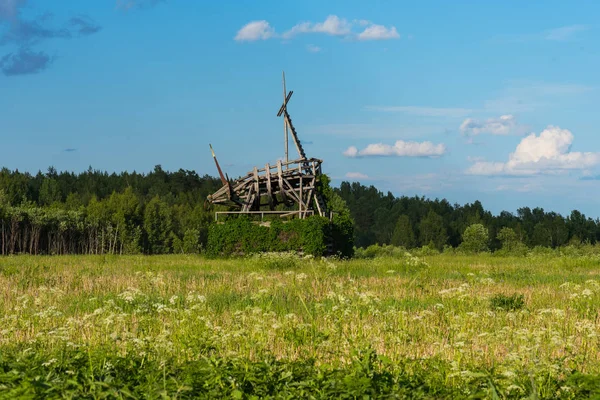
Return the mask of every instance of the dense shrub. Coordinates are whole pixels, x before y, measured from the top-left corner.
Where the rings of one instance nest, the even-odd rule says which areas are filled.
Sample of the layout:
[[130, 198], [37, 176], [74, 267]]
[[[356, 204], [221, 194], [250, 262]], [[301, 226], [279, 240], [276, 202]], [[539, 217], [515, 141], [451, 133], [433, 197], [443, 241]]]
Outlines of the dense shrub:
[[294, 219], [286, 223], [279, 221], [273, 221], [270, 226], [265, 226], [254, 223], [245, 217], [240, 217], [231, 219], [219, 224], [213, 224], [209, 229], [207, 252], [211, 255], [237, 255], [267, 252], [296, 251], [315, 256], [322, 256], [326, 254], [327, 246], [327, 241], [331, 236], [331, 225], [328, 219], [316, 215], [305, 219]]
[[487, 228], [482, 224], [472, 224], [466, 228], [463, 234], [463, 242], [460, 244], [459, 249], [467, 253], [479, 253], [484, 252], [488, 250], [489, 237]]

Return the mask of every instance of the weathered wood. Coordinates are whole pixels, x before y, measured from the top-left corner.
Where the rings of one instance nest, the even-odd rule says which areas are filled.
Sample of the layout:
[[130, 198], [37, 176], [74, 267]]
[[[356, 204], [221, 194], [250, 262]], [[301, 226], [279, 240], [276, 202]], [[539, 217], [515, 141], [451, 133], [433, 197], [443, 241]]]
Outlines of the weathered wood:
[[[284, 119], [284, 139], [285, 157], [285, 161], [287, 162], [289, 161], [288, 146], [288, 128], [287, 121], [288, 120]], [[283, 104], [281, 110], [285, 110], [286, 108], [287, 103], [289, 100], [292, 94], [292, 92], [290, 92], [289, 96], [286, 97], [286, 93], [285, 74], [286, 73], [282, 72], [283, 88]]]
[[274, 210], [274, 203], [272, 189], [271, 179], [269, 163], [267, 163], [265, 168], [266, 174], [266, 182], [267, 190], [268, 202], [270, 210]]
[[280, 191], [281, 195], [282, 195], [282, 199], [285, 204], [287, 204], [288, 200], [283, 185], [282, 163], [281, 161], [282, 160], [278, 160], [277, 165], [277, 173]]
[[[311, 214], [323, 215], [326, 211], [322, 201], [317, 198], [316, 186], [321, 174], [321, 168], [322, 160], [315, 158], [307, 158], [289, 114], [287, 106], [293, 92], [288, 93], [285, 87], [285, 77], [283, 75], [283, 102], [277, 116], [283, 116], [284, 124], [284, 134], [285, 156], [283, 160], [278, 160], [276, 166], [266, 163], [264, 168], [253, 167], [247, 174], [230, 182], [228, 177], [225, 183], [222, 179], [223, 186], [207, 198], [208, 202], [212, 204], [225, 205], [232, 207], [238, 212], [260, 211], [267, 207], [271, 210], [275, 210], [276, 206], [282, 203], [289, 207], [297, 206], [298, 211], [283, 211], [282, 215], [292, 215], [297, 214], [301, 219]], [[294, 160], [289, 160], [288, 141], [290, 134], [300, 157]]]
[[299, 202], [300, 218], [304, 218], [303, 211], [302, 213], [304, 206], [303, 193], [302, 178], [300, 178], [299, 195]]

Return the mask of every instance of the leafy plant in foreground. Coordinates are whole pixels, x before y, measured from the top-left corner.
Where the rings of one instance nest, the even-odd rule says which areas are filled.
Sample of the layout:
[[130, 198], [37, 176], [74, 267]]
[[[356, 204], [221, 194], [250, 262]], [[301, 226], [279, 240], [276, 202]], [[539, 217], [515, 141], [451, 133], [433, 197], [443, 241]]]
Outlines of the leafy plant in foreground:
[[509, 296], [502, 294], [497, 294], [490, 299], [492, 309], [500, 309], [508, 311], [513, 311], [521, 309], [525, 305], [524, 296], [521, 294], [514, 294]]

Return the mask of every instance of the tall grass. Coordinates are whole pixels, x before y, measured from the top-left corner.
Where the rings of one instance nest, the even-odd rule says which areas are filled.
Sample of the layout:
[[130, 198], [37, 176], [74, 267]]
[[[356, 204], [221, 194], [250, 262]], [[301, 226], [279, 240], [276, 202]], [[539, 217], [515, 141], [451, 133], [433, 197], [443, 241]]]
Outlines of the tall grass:
[[293, 256], [266, 255], [242, 259], [218, 260], [192, 256], [81, 256], [47, 257], [18, 256], [0, 259], [0, 398], [35, 395], [50, 397], [125, 397], [264, 396], [286, 393], [292, 397], [384, 396], [394, 393], [404, 396], [427, 397], [572, 398], [600, 393], [600, 342], [600, 257], [565, 255], [518, 257], [439, 255], [416, 257], [405, 252], [390, 256], [351, 261], [298, 259]]

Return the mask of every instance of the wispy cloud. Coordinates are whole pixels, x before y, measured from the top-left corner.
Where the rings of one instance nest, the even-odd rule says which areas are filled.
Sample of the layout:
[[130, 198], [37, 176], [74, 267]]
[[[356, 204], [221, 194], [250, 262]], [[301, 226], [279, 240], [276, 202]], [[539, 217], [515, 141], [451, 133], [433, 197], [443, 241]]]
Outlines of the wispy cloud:
[[27, 0], [0, 0], [0, 20], [14, 20], [17, 18], [20, 8], [25, 5]]
[[432, 135], [436, 135], [444, 131], [444, 127], [437, 123], [427, 124], [419, 123], [417, 124], [403, 125], [396, 123], [392, 125], [383, 125], [376, 123], [365, 123], [361, 124], [325, 124], [305, 127], [304, 134], [309, 135], [322, 136], [320, 135], [336, 136], [345, 138], [366, 139], [384, 139], [388, 140], [393, 139], [412, 139], [428, 137]]
[[589, 29], [589, 27], [585, 25], [571, 25], [569, 26], [565, 26], [549, 30], [544, 33], [544, 39], [552, 41], [566, 41], [574, 39], [578, 33], [585, 31]]
[[4, 75], [11, 76], [33, 74], [40, 72], [47, 68], [52, 63], [52, 58], [43, 52], [35, 52], [28, 49], [21, 48], [17, 53], [10, 53], [0, 58], [0, 69]]
[[[473, 116], [482, 115], [487, 116], [491, 114], [510, 116], [519, 113], [529, 112], [558, 105], [565, 101], [572, 101], [576, 98], [594, 90], [591, 86], [572, 83], [552, 83], [525, 81], [507, 81], [506, 87], [497, 92], [494, 97], [484, 101], [480, 107], [471, 108], [455, 107], [437, 107], [406, 105], [398, 106], [366, 105], [365, 110], [413, 115], [426, 117], [455, 118], [468, 117], [472, 119], [467, 121], [467, 125], [477, 124], [480, 129], [489, 129], [496, 125], [493, 133], [500, 134], [499, 125], [509, 126], [513, 121], [511, 117], [489, 118], [484, 121]], [[512, 127], [519, 133], [525, 133], [523, 125], [516, 124]]]
[[474, 111], [472, 109], [460, 108], [444, 108], [434, 107], [412, 106], [366, 106], [365, 108], [369, 110], [385, 112], [390, 112], [403, 113], [420, 116], [435, 117], [463, 117], [468, 115]]
[[368, 179], [369, 177], [368, 175], [358, 172], [347, 172], [345, 176], [346, 178], [355, 179]]
[[283, 39], [288, 39], [300, 34], [311, 33], [321, 33], [333, 36], [345, 36], [351, 33], [352, 24], [345, 19], [334, 15], [329, 15], [324, 22], [312, 23], [314, 22], [303, 22], [296, 25], [286, 32], [281, 35]]
[[494, 37], [493, 40], [496, 41], [508, 43], [521, 43], [537, 41], [544, 41], [565, 42], [577, 39], [579, 34], [590, 29], [590, 25], [574, 24], [573, 25], [563, 26], [532, 33], [500, 35]]
[[385, 26], [376, 24], [366, 20], [354, 20], [350, 21], [336, 15], [329, 15], [323, 22], [302, 21], [282, 33], [277, 33], [267, 20], [257, 20], [249, 22], [240, 28], [234, 38], [237, 41], [254, 41], [278, 38], [289, 40], [300, 35], [311, 34], [320, 34], [341, 37], [348, 39], [353, 39], [358, 41], [400, 39], [400, 36], [395, 26]]
[[307, 51], [313, 53], [317, 53], [322, 52], [322, 48], [318, 46], [312, 44], [308, 44], [306, 47]]
[[477, 161], [467, 169], [467, 173], [474, 175], [534, 175], [544, 173], [553, 173], [570, 170], [584, 170], [600, 164], [600, 152], [571, 152], [570, 148], [575, 136], [569, 130], [549, 125], [539, 136], [532, 134], [522, 139], [514, 152], [510, 154], [508, 162], [495, 162]]
[[399, 140], [393, 145], [380, 143], [370, 144], [360, 151], [356, 146], [352, 146], [343, 152], [345, 156], [350, 158], [365, 157], [392, 156], [399, 157], [438, 157], [442, 155], [446, 152], [446, 148], [444, 144], [434, 144], [428, 141], [420, 142], [416, 142]]
[[494, 189], [497, 191], [509, 191], [525, 193], [535, 191], [539, 191], [542, 187], [540, 183], [536, 182], [529, 182], [527, 183], [507, 184], [503, 184], [499, 185]]
[[506, 88], [500, 91], [496, 97], [485, 101], [482, 111], [494, 113], [519, 113], [535, 111], [564, 101], [568, 97], [572, 97], [579, 96], [594, 89], [590, 86], [579, 84], [551, 83], [523, 81], [509, 81]]
[[509, 114], [510, 115], [503, 115], [498, 118], [489, 118], [485, 120], [481, 120], [473, 118], [468, 118], [463, 121], [459, 129], [464, 136], [476, 136], [480, 134], [485, 133], [496, 135], [523, 134], [526, 128], [524, 125], [519, 124], [514, 116]]
[[9, 28], [0, 38], [0, 46], [10, 44], [16, 44], [22, 46], [31, 46], [45, 39], [60, 38], [70, 38], [72, 35], [68, 28], [53, 28], [47, 24], [51, 18], [47, 16], [43, 16], [33, 20], [20, 19], [9, 22]]
[[151, 7], [158, 5], [160, 3], [166, 2], [166, 0], [116, 0], [116, 9], [126, 10]]
[[71, 18], [69, 21], [69, 25], [73, 30], [76, 33], [80, 36], [87, 36], [99, 32], [102, 28], [97, 24], [90, 18], [86, 16], [81, 15]]
[[0, 47], [7, 45], [17, 46], [19, 50], [0, 56], [0, 69], [4, 75], [11, 76], [37, 73], [46, 69], [51, 63], [53, 58], [43, 51], [35, 51], [31, 49], [43, 41], [50, 39], [70, 39], [74, 37], [88, 36], [100, 31], [101, 27], [90, 18], [82, 15], [73, 17], [60, 27], [52, 26], [52, 15], [48, 13], [33, 19], [24, 18], [20, 10], [26, 5], [26, 0], [0, 0]]

